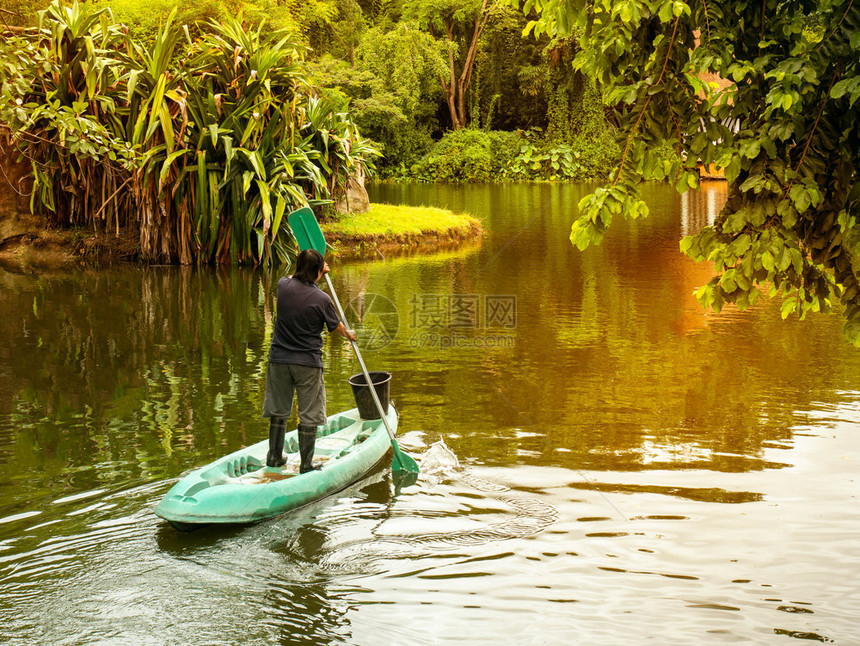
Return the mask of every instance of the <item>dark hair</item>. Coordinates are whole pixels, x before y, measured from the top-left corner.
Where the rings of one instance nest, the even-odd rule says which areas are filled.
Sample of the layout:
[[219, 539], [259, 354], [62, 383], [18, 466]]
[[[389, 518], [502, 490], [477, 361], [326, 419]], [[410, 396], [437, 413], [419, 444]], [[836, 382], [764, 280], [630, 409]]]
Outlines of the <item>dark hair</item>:
[[314, 249], [307, 249], [300, 252], [297, 258], [296, 270], [292, 277], [304, 283], [311, 285], [315, 284], [324, 265], [324, 259], [322, 255]]

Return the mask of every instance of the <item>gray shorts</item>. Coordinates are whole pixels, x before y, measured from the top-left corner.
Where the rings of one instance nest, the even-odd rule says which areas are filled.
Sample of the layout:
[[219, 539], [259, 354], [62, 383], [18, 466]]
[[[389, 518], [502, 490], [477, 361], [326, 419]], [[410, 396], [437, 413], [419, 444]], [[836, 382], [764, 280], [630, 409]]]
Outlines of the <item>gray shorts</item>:
[[302, 365], [274, 363], [269, 362], [267, 370], [266, 389], [263, 410], [263, 418], [278, 417], [289, 418], [292, 412], [293, 396], [297, 391], [299, 421], [301, 425], [319, 426], [326, 422], [326, 400], [323, 373], [323, 368], [311, 367]]

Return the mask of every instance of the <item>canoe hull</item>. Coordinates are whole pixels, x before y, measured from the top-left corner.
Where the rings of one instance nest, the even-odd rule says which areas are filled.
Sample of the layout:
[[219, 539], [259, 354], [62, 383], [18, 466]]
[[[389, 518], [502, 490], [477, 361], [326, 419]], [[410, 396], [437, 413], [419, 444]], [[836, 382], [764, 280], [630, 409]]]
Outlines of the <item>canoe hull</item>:
[[[265, 468], [268, 439], [233, 453], [188, 474], [173, 486], [155, 509], [154, 513], [182, 531], [188, 531], [207, 524], [250, 523], [288, 512], [335, 493], [359, 480], [383, 459], [392, 444], [381, 420], [361, 420], [356, 409], [330, 416], [318, 435], [315, 458], [323, 461], [323, 469], [298, 476], [298, 449], [297, 430], [288, 433], [284, 444], [289, 463], [283, 468]], [[398, 416], [393, 406], [389, 406], [388, 420], [393, 431], [397, 426]]]

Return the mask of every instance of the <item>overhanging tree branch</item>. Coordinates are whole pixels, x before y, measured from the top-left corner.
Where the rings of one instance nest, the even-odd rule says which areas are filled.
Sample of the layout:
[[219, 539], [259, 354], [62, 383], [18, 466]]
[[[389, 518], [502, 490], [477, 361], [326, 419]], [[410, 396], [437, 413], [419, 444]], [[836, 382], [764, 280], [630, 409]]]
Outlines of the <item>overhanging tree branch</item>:
[[[637, 120], [634, 125], [627, 139], [620, 164], [614, 181], [613, 186], [617, 184], [620, 178], [625, 164], [630, 143], [647, 109], [653, 95], [649, 94]], [[666, 57], [659, 77], [656, 83], [653, 84], [648, 88], [660, 85], [666, 71], [677, 32], [680, 17], [676, 17], [672, 35], [667, 51]]]

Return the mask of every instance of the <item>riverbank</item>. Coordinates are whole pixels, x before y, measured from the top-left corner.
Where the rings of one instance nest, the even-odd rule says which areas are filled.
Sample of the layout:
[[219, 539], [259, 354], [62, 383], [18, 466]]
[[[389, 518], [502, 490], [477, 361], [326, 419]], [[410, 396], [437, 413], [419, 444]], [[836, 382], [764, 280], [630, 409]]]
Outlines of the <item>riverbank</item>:
[[[432, 207], [412, 207], [373, 203], [367, 213], [343, 215], [322, 225], [326, 238], [335, 249], [337, 257], [343, 259], [397, 255], [448, 249], [479, 240], [483, 231], [480, 221], [470, 216]], [[18, 213], [7, 213], [0, 216], [0, 264], [9, 267], [55, 267], [80, 263], [140, 262], [140, 247], [136, 233], [96, 233], [79, 229], [48, 229], [41, 217]]]
[[[118, 236], [114, 233], [95, 233], [78, 229], [49, 229], [42, 223], [41, 229], [31, 228], [0, 238], [0, 267], [25, 269], [31, 267], [59, 267], [80, 264], [112, 263], [119, 262], [137, 262], [140, 256], [140, 246], [136, 235], [130, 235], [122, 230]], [[42, 220], [30, 215], [33, 220]]]
[[448, 210], [432, 207], [416, 207], [387, 204], [371, 204], [369, 211], [365, 213], [340, 215], [337, 219], [321, 224], [327, 241], [334, 247], [338, 258], [358, 258], [394, 254], [407, 254], [417, 250], [426, 251], [445, 250], [473, 241], [479, 240], [483, 233], [481, 221], [469, 215], [454, 213]]

